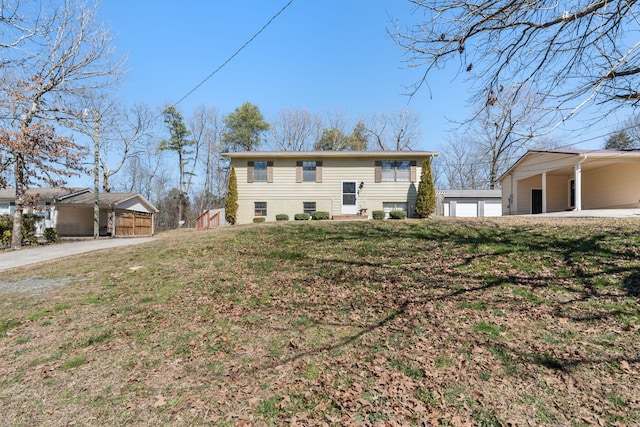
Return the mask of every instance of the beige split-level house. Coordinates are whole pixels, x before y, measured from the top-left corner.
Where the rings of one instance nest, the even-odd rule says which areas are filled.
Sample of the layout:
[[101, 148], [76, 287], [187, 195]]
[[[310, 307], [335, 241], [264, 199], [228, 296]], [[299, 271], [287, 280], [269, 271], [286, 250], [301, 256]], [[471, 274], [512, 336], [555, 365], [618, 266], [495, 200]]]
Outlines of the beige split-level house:
[[533, 214], [574, 210], [640, 208], [640, 150], [619, 151], [611, 150], [558, 150], [546, 151], [530, 150], [524, 155], [499, 178], [502, 189], [503, 215]]
[[344, 151], [270, 152], [248, 151], [224, 154], [235, 169], [238, 188], [238, 203], [237, 224], [251, 223], [255, 217], [266, 217], [266, 221], [275, 221], [278, 214], [287, 214], [291, 220], [296, 214], [323, 211], [329, 212], [332, 218], [357, 215], [369, 217], [374, 210], [388, 211], [399, 209], [405, 210], [410, 218], [413, 214], [423, 160], [437, 155], [437, 153], [421, 151]]

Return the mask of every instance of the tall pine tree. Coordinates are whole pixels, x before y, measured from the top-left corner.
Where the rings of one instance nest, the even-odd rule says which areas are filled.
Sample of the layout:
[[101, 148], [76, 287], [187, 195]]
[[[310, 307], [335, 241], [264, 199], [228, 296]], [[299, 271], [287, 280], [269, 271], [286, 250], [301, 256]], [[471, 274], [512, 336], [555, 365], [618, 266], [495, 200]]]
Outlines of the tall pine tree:
[[238, 196], [237, 181], [235, 169], [232, 165], [229, 178], [228, 189], [225, 202], [225, 218], [228, 223], [232, 225], [236, 224], [237, 220], [238, 202]]
[[427, 218], [435, 212], [436, 203], [435, 192], [431, 166], [431, 156], [423, 161], [420, 181], [419, 183], [417, 195], [415, 212], [417, 217], [422, 218]]
[[[169, 106], [163, 112], [164, 120], [170, 135], [169, 139], [161, 141], [160, 146], [160, 150], [165, 150], [174, 151], [178, 156], [179, 185], [178, 186], [180, 200], [187, 197], [185, 190], [185, 185], [187, 185], [187, 179], [185, 170], [185, 166], [189, 163], [188, 155], [193, 153], [187, 148], [195, 143], [190, 137], [191, 133], [187, 128], [183, 120], [183, 115], [173, 106]], [[177, 218], [178, 222], [177, 226], [180, 227], [183, 223], [183, 202], [177, 203], [178, 214]]]

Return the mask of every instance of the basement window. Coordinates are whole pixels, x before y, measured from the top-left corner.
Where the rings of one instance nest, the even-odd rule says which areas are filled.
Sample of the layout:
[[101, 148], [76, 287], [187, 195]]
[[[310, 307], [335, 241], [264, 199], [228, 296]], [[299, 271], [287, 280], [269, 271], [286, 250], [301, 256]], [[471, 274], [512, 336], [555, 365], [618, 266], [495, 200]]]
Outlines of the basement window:
[[254, 202], [254, 207], [255, 207], [254, 211], [254, 215], [257, 216], [267, 216], [267, 202]]

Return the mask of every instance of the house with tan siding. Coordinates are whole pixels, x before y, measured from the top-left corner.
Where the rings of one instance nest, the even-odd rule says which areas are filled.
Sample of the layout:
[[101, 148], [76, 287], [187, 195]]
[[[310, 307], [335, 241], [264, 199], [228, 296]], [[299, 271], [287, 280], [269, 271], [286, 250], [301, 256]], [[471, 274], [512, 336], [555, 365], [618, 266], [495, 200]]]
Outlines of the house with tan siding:
[[[42, 188], [27, 190], [28, 203], [24, 213], [33, 213], [41, 218], [36, 224], [36, 235], [41, 236], [46, 228], [55, 228], [60, 237], [84, 237], [93, 236], [94, 220], [94, 193], [88, 188]], [[104, 236], [120, 237], [139, 236], [149, 236], [155, 233], [154, 215], [158, 212], [157, 208], [138, 193], [114, 193], [99, 193], [99, 235]], [[15, 208], [16, 193], [14, 188], [0, 189], [0, 215], [13, 215]]]
[[498, 179], [502, 189], [502, 209], [504, 215], [532, 214], [573, 210], [611, 209], [640, 208], [640, 150], [619, 151], [613, 150], [552, 150], [548, 151], [530, 150], [525, 154]]
[[291, 220], [296, 214], [326, 211], [333, 218], [356, 216], [370, 217], [373, 210], [383, 210], [387, 212], [398, 209], [405, 210], [409, 217], [413, 216], [418, 185], [423, 161], [438, 154], [422, 151], [333, 151], [267, 152], [250, 151], [224, 154], [235, 168], [238, 190], [238, 205], [237, 224], [251, 223], [257, 217], [266, 217], [266, 221], [275, 221], [278, 214], [287, 214]]

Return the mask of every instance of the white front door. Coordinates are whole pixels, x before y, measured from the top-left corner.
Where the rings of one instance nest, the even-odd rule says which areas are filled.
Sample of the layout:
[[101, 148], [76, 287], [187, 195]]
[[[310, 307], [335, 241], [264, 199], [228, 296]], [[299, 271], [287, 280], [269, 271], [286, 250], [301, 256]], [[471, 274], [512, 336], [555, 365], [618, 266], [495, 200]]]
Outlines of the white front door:
[[345, 215], [354, 215], [358, 213], [357, 198], [357, 181], [342, 181], [342, 202], [341, 213]]

